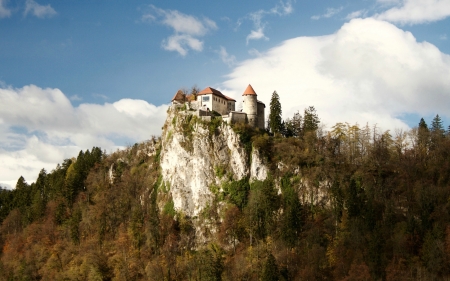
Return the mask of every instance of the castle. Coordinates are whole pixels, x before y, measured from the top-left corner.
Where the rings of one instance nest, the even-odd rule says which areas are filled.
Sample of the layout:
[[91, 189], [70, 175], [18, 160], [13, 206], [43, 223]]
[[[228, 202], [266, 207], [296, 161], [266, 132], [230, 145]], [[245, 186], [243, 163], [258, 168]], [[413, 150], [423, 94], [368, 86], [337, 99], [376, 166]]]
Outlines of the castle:
[[172, 105], [176, 107], [181, 106], [186, 106], [191, 110], [195, 111], [198, 116], [207, 118], [213, 115], [213, 111], [221, 115], [223, 120], [228, 123], [247, 123], [251, 126], [263, 129], [265, 128], [265, 104], [258, 100], [257, 99], [257, 95], [250, 83], [243, 94], [243, 107], [241, 111], [236, 111], [235, 106], [236, 100], [233, 99], [223, 94], [214, 88], [208, 87], [201, 91], [195, 94], [187, 95], [180, 90], [175, 95], [172, 100]]

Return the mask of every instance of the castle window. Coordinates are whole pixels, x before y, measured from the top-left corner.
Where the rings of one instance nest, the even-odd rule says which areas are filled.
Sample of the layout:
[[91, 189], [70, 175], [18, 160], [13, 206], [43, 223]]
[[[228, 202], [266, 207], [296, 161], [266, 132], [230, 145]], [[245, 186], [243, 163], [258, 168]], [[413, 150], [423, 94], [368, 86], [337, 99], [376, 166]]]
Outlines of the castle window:
[[209, 102], [209, 96], [204, 96], [202, 100], [204, 101], [202, 102]]

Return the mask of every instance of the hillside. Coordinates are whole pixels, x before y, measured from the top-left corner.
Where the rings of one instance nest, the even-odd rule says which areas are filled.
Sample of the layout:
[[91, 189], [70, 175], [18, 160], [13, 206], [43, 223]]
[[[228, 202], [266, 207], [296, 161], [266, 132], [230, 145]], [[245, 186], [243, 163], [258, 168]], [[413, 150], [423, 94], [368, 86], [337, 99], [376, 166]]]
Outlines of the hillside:
[[309, 118], [296, 125], [292, 120], [286, 120], [286, 131], [272, 135], [265, 131], [238, 124], [231, 126], [216, 117], [207, 123], [183, 109], [171, 108], [161, 136], [108, 155], [97, 148], [79, 153], [77, 158], [67, 159], [50, 172], [42, 170], [36, 183], [29, 185], [23, 178], [19, 178], [15, 191], [0, 190], [0, 242], [1, 246], [0, 279], [7, 280], [416, 280], [439, 280], [450, 277], [450, 136], [436, 123], [430, 129], [424, 124], [408, 132], [380, 132], [374, 127], [338, 123], [327, 133], [305, 125]]

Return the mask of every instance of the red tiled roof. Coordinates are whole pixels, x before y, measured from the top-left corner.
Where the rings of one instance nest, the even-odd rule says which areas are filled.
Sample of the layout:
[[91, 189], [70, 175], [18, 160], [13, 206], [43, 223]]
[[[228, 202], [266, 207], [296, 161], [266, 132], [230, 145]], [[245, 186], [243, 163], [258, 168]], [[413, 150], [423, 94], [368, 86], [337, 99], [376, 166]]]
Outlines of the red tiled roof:
[[180, 90], [178, 90], [176, 94], [174, 96], [171, 101], [175, 101], [173, 100], [180, 101], [184, 101], [185, 97], [184, 93]]
[[206, 88], [198, 93], [197, 95], [199, 96], [200, 95], [212, 94], [227, 100], [231, 101], [235, 101], [235, 100], [229, 97], [224, 95], [219, 91], [213, 88], [209, 87]]
[[243, 96], [248, 95], [253, 95], [257, 96], [256, 92], [254, 90], [250, 84], [249, 84], [245, 91], [244, 90]]
[[224, 96], [227, 100], [236, 102], [237, 101], [232, 98], [225, 95]]

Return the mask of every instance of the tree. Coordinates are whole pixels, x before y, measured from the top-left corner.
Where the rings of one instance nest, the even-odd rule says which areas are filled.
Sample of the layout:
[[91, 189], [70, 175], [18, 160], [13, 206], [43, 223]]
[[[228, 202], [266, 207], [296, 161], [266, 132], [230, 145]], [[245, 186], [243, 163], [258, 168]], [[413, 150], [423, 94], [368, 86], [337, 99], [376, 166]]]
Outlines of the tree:
[[263, 269], [261, 280], [264, 281], [278, 281], [279, 279], [279, 272], [275, 257], [270, 253], [267, 259]]
[[426, 123], [423, 118], [421, 118], [419, 123], [418, 130], [418, 143], [421, 148], [425, 147], [428, 145], [429, 131], [428, 127]]
[[279, 207], [279, 197], [274, 187], [273, 179], [270, 178], [263, 181], [259, 181], [257, 180], [252, 183], [248, 202], [244, 211], [246, 217], [248, 230], [250, 235], [256, 235], [256, 238], [261, 239], [265, 238], [271, 231], [275, 223], [274, 217]]
[[444, 125], [443, 127], [442, 121], [439, 115], [437, 114], [432, 121], [431, 131], [433, 132], [437, 132], [443, 134], [445, 130], [444, 129]]
[[301, 114], [297, 111], [294, 115], [292, 119], [291, 118], [291, 123], [293, 132], [293, 136], [295, 137], [299, 137], [301, 135], [302, 123], [302, 118]]
[[286, 137], [293, 137], [294, 135], [294, 131], [292, 121], [292, 119], [288, 118], [287, 117], [286, 121], [283, 121], [284, 125], [283, 126], [283, 135]]
[[289, 247], [294, 247], [297, 240], [303, 224], [303, 212], [301, 204], [299, 200], [298, 194], [292, 185], [290, 179], [290, 175], [285, 175], [281, 180], [282, 202], [283, 211], [280, 218], [281, 237], [282, 237]]
[[320, 121], [315, 109], [314, 106], [310, 106], [304, 110], [303, 127], [303, 129], [302, 127], [304, 133], [314, 131], [316, 131], [318, 128]]
[[442, 141], [445, 136], [445, 130], [441, 119], [439, 115], [437, 114], [432, 121], [431, 127], [430, 144], [430, 150], [434, 150], [438, 147], [440, 142]]
[[287, 118], [283, 126], [283, 135], [286, 137], [298, 137], [301, 135], [302, 123], [302, 117], [299, 112], [296, 112], [292, 118]]
[[274, 91], [270, 102], [270, 109], [269, 120], [268, 120], [270, 132], [274, 134], [279, 133], [282, 131], [282, 112], [281, 105], [279, 100], [279, 96], [276, 91]]
[[223, 242], [227, 245], [231, 243], [233, 246], [233, 250], [235, 254], [236, 251], [236, 243], [243, 234], [245, 230], [244, 229], [241, 222], [242, 218], [242, 214], [238, 207], [232, 204], [225, 213], [225, 216], [220, 228], [219, 236]]

